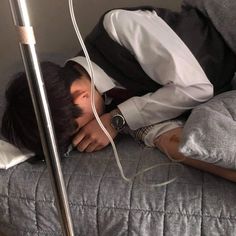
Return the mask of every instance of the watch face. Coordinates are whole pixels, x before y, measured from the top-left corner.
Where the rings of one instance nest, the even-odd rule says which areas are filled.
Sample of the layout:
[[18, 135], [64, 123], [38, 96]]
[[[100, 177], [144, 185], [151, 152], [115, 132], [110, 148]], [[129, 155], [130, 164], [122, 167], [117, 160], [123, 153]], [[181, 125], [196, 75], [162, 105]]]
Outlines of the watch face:
[[112, 116], [111, 122], [112, 126], [116, 129], [118, 130], [122, 128], [123, 128], [124, 124], [125, 126], [125, 121], [123, 117], [120, 115], [119, 114], [115, 115], [113, 118]]

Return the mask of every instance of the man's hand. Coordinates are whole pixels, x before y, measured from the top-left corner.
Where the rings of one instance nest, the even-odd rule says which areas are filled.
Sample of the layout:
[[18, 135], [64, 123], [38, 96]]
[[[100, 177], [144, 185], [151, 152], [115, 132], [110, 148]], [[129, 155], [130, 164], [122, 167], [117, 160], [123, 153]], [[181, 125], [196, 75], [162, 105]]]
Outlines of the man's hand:
[[[84, 152], [91, 152], [100, 150], [108, 145], [110, 142], [108, 138], [103, 131], [96, 120], [97, 119], [94, 119], [80, 129], [76, 135], [73, 140], [73, 144], [79, 151]], [[107, 114], [103, 114], [100, 118], [103, 124], [113, 139], [117, 136], [118, 132], [110, 125], [111, 117], [110, 113], [105, 113]]]

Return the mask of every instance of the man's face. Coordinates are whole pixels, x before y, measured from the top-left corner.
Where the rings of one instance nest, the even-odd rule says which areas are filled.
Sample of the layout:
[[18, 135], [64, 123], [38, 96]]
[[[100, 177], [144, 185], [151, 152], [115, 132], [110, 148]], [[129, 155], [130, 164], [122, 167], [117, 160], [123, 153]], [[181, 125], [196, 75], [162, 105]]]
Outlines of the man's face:
[[[84, 74], [81, 78], [74, 81], [71, 86], [70, 91], [72, 95], [74, 104], [78, 105], [82, 110], [83, 114], [79, 117], [76, 120], [76, 121], [80, 128], [87, 124], [90, 121], [94, 119], [94, 116], [91, 105], [91, 82], [89, 78], [85, 75]], [[95, 105], [97, 112], [99, 116], [104, 113], [104, 101], [100, 93], [95, 89], [94, 97]]]

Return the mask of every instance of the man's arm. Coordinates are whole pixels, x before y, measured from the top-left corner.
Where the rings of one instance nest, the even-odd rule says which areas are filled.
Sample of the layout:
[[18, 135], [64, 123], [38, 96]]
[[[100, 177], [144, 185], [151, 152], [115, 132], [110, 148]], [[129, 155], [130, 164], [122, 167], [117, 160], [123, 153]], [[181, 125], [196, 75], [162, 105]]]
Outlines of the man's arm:
[[163, 87], [153, 93], [149, 93], [143, 96], [133, 97], [122, 103], [118, 107], [124, 116], [128, 125], [132, 130], [178, 117], [187, 110], [190, 109], [211, 98], [213, 94], [213, 86], [207, 78], [202, 68], [189, 49], [173, 30], [153, 11], [137, 11], [113, 10], [105, 15], [103, 24], [107, 32], [111, 38], [122, 46], [128, 49], [134, 56], [146, 74], [152, 79]]
[[197, 160], [186, 157], [178, 151], [179, 146], [182, 135], [182, 128], [177, 128], [172, 130], [171, 130], [159, 136], [154, 142], [155, 146], [160, 150], [167, 155], [168, 155], [173, 159], [178, 161], [182, 160], [184, 160], [180, 162], [182, 163], [193, 167], [210, 173], [224, 178], [231, 181], [236, 182], [236, 171], [217, 166], [213, 164]]

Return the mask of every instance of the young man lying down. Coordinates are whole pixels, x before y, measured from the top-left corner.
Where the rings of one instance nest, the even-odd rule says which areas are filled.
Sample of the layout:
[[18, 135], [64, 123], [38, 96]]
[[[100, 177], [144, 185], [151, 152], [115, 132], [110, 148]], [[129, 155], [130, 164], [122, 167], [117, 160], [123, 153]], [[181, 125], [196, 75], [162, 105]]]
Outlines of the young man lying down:
[[[86, 45], [91, 57], [95, 74], [95, 100], [96, 108], [101, 120], [113, 139], [120, 133], [127, 132], [132, 134], [135, 138], [143, 141], [147, 146], [156, 147], [176, 160], [184, 159], [183, 163], [223, 177], [236, 182], [236, 173], [230, 170], [207, 163], [184, 157], [178, 150], [184, 124], [184, 120], [180, 117], [194, 107], [210, 99], [213, 95], [230, 89], [230, 83], [236, 68], [236, 57], [213, 26], [210, 21], [194, 9], [184, 10], [180, 13], [175, 13], [168, 10], [149, 7], [141, 7], [133, 9], [120, 9], [112, 10], [105, 14], [91, 33], [86, 39]], [[63, 68], [50, 62], [42, 63], [42, 69], [55, 128], [60, 154], [65, 153], [71, 142], [80, 152], [92, 152], [100, 150], [109, 145], [109, 141], [94, 117], [91, 106], [91, 93], [90, 89], [91, 81], [86, 61], [81, 52], [79, 56], [69, 59]], [[24, 147], [41, 155], [42, 151], [36, 121], [28, 89], [25, 73], [19, 73], [6, 92], [7, 104], [2, 123], [2, 133], [9, 141], [19, 147]]]

